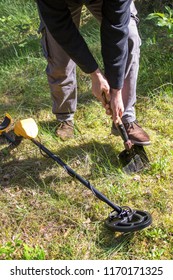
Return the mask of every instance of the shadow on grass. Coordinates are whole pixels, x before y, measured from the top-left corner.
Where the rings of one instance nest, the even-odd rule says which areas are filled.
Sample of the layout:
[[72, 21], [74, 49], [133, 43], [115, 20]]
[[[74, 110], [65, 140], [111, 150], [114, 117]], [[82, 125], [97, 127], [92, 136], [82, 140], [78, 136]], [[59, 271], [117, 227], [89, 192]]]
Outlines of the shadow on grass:
[[[52, 198], [58, 201], [63, 200], [74, 204], [81, 211], [86, 211], [83, 207], [83, 201], [81, 204], [79, 197], [81, 190], [81, 196], [83, 191], [77, 186], [75, 186], [74, 192], [77, 192], [77, 196], [71, 197], [70, 193], [74, 186], [71, 185], [73, 178], [67, 174], [67, 176], [58, 175], [58, 173], [44, 177], [44, 183], [39, 174], [45, 173], [47, 169], [49, 172], [55, 163], [52, 159], [43, 157], [41, 158], [31, 156], [30, 158], [24, 159], [17, 158], [17, 149], [21, 148], [17, 146], [16, 151], [11, 148], [6, 147], [0, 150], [1, 171], [0, 182], [1, 188], [5, 187], [15, 188], [17, 185], [21, 190], [24, 188], [38, 189], [42, 192], [48, 193]], [[105, 166], [104, 158], [106, 153], [110, 159], [110, 165], [107, 166], [107, 172], [109, 172], [110, 166], [114, 166], [114, 170], [116, 175], [116, 167], [119, 168], [119, 164], [115, 156], [115, 150], [108, 144], [103, 144], [93, 141], [92, 142], [75, 147], [68, 145], [58, 151], [58, 156], [64, 161], [72, 161], [78, 154], [81, 159], [83, 154], [89, 153], [91, 157], [95, 160], [95, 156], [92, 156], [96, 150], [102, 155], [102, 160], [98, 164], [102, 165], [102, 161]], [[95, 245], [102, 249], [102, 259], [106, 255], [114, 253], [128, 248], [129, 241], [133, 238], [133, 234], [118, 234], [111, 231], [105, 227], [103, 219], [102, 222], [103, 225], [100, 228], [99, 238]], [[89, 215], [92, 221], [93, 222], [97, 222], [99, 218], [95, 213], [94, 204], [91, 202], [90, 212], [94, 212]], [[63, 179], [63, 185], [70, 185], [69, 191], [64, 191], [61, 185]], [[99, 177], [105, 177], [105, 174], [94, 172], [94, 178]], [[57, 186], [55, 191], [51, 186], [52, 180]], [[88, 180], [92, 179], [92, 175], [86, 175], [85, 179]], [[96, 168], [94, 162], [90, 168], [92, 170]], [[86, 194], [86, 204], [90, 202], [87, 201], [88, 196]], [[8, 161], [9, 155], [12, 160]], [[28, 152], [28, 156], [30, 156], [29, 151]], [[113, 211], [111, 207], [110, 212]]]
[[126, 233], [114, 232], [105, 227], [103, 222], [103, 224], [102, 229], [99, 236], [97, 244], [103, 251], [101, 258], [103, 258], [104, 260], [105, 257], [111, 259], [112, 256], [116, 254], [120, 251], [122, 252], [123, 251], [128, 252], [129, 246], [131, 246], [130, 240], [131, 241], [134, 237], [134, 232], [130, 233], [132, 232]]
[[[63, 185], [71, 184], [72, 180], [77, 181], [69, 175], [63, 175], [69, 173], [64, 168], [60, 169], [60, 174], [57, 173], [53, 175], [44, 176], [44, 182], [41, 178], [41, 174], [45, 173], [47, 169], [49, 174], [51, 168], [55, 167], [55, 161], [48, 157], [37, 158], [30, 155], [30, 151], [28, 151], [28, 157], [30, 156], [30, 158], [24, 159], [20, 159], [20, 154], [18, 160], [17, 149], [21, 149], [19, 145], [14, 153], [13, 146], [3, 148], [0, 152], [1, 170], [1, 184], [5, 186], [18, 185], [22, 184], [22, 187], [28, 187], [40, 189], [50, 194], [51, 197], [59, 199], [59, 195], [56, 191], [51, 188], [51, 183], [57, 184], [58, 188], [61, 193], [61, 185], [63, 179]], [[73, 160], [78, 159], [82, 162], [84, 160], [85, 156], [89, 154], [91, 161], [89, 166], [90, 172], [84, 178], [79, 174], [84, 180], [92, 180], [92, 176], [95, 179], [100, 178], [104, 178], [110, 173], [116, 173], [116, 168], [120, 168], [119, 163], [114, 150], [109, 144], [102, 144], [95, 141], [86, 144], [82, 144], [76, 147], [68, 145], [58, 150], [58, 158], [66, 164], [66, 161], [74, 163]], [[99, 153], [99, 163], [96, 163], [98, 157]], [[8, 162], [8, 157], [10, 157], [10, 162]], [[74, 173], [78, 174], [74, 169]], [[98, 154], [95, 154], [97, 150]], [[76, 205], [78, 202], [76, 199]], [[109, 161], [107, 159], [109, 156]], [[38, 150], [39, 153], [39, 147]]]
[[[103, 177], [106, 175], [105, 172], [110, 172], [114, 171], [116, 175], [116, 170], [120, 168], [120, 164], [116, 155], [116, 151], [112, 147], [110, 144], [105, 144], [94, 141], [92, 141], [89, 143], [81, 144], [77, 146], [69, 145], [68, 144], [64, 147], [58, 150], [57, 157], [65, 163], [68, 161], [72, 161], [78, 158], [82, 162], [88, 154], [91, 160], [90, 163], [93, 166], [89, 168], [93, 171], [94, 178], [100, 177], [102, 172]], [[1, 170], [12, 169], [17, 166], [21, 167], [21, 171], [26, 172], [32, 176], [33, 176], [38, 185], [40, 184], [39, 173], [45, 171], [48, 167], [51, 168], [55, 165], [55, 161], [45, 155], [43, 151], [43, 158], [35, 158], [31, 157], [23, 160], [17, 158], [17, 149], [20, 149], [20, 146], [16, 147], [10, 145], [9, 147], [5, 147], [0, 150]], [[11, 162], [3, 163], [3, 159], [9, 157], [13, 159]], [[45, 182], [49, 183], [49, 179], [47, 177]], [[86, 175], [87, 179], [93, 175]], [[99, 158], [99, 163], [94, 162]], [[69, 175], [62, 179], [70, 178]], [[10, 152], [16, 148], [16, 152]], [[37, 166], [36, 162], [40, 162], [41, 163]], [[104, 164], [104, 169], [98, 169], [102, 167]], [[58, 176], [54, 177], [58, 180]], [[1, 146], [2, 144], [2, 137], [1, 139]], [[28, 151], [28, 157], [30, 152]], [[98, 176], [97, 173], [97, 168], [98, 170]], [[6, 140], [4, 140], [4, 144]]]

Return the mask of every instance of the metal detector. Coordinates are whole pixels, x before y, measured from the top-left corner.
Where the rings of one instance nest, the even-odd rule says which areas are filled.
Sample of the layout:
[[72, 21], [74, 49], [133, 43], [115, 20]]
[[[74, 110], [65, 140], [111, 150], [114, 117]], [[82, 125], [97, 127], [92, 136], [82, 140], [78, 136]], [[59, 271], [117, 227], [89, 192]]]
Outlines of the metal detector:
[[[141, 230], [149, 226], [152, 222], [152, 218], [149, 212], [138, 210], [134, 210], [127, 206], [121, 207], [117, 206], [112, 202], [93, 186], [92, 187], [91, 183], [83, 178], [73, 170], [64, 162], [60, 158], [45, 147], [45, 146], [35, 139], [38, 133], [38, 128], [33, 118], [23, 120], [17, 121], [14, 127], [14, 133], [16, 137], [16, 141], [22, 137], [30, 140], [42, 151], [49, 157], [59, 164], [69, 175], [79, 181], [85, 186], [92, 191], [92, 192], [96, 197], [110, 206], [113, 210], [105, 221], [105, 225], [111, 230], [115, 232], [132, 232]], [[9, 125], [9, 115], [6, 115], [4, 120], [0, 126], [0, 134], [4, 133], [4, 136], [8, 138], [8, 134], [5, 127]]]

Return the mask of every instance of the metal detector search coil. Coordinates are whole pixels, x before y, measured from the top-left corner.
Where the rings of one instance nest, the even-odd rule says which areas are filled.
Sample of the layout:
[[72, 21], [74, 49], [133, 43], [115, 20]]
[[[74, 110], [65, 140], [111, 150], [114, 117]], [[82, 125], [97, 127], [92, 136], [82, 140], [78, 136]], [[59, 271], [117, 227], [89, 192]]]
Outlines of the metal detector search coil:
[[140, 230], [150, 225], [152, 221], [152, 217], [151, 216], [148, 212], [139, 210], [132, 210], [131, 208], [127, 207], [122, 207], [126, 211], [122, 211], [122, 214], [119, 214], [114, 211], [110, 213], [109, 217], [106, 219], [105, 224], [109, 229], [113, 231], [126, 232], [133, 232], [137, 230]]
[[[114, 231], [121, 232], [131, 232], [138, 231], [147, 227], [152, 223], [152, 217], [148, 212], [139, 210], [132, 210], [129, 206], [123, 207], [117, 206], [106, 197], [99, 191], [91, 185], [91, 183], [83, 178], [72, 169], [56, 155], [54, 154], [43, 145], [35, 139], [38, 133], [38, 129], [37, 125], [33, 119], [31, 118], [16, 122], [14, 128], [14, 132], [16, 136], [16, 141], [18, 141], [18, 138], [23, 138], [31, 140], [35, 145], [49, 157], [59, 164], [69, 175], [79, 181], [85, 186], [92, 191], [92, 192], [96, 197], [110, 206], [113, 210], [107, 219], [106, 218], [105, 224], [108, 228]], [[0, 129], [5, 130], [5, 123], [8, 127], [8, 123], [5, 119], [0, 125]], [[10, 139], [7, 133], [3, 134], [9, 141]], [[11, 143], [14, 144], [15, 141]]]

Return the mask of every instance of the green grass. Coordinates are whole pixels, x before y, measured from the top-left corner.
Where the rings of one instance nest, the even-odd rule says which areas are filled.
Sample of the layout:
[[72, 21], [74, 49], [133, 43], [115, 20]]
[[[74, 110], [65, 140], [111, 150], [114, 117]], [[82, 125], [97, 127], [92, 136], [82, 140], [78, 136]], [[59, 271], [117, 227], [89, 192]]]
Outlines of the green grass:
[[[147, 22], [141, 19], [140, 32], [143, 43], [141, 47], [141, 60], [138, 87], [137, 117], [149, 133], [153, 144], [145, 148], [151, 163], [150, 168], [139, 174], [128, 175], [123, 173], [118, 160], [118, 154], [124, 149], [122, 141], [110, 134], [111, 121], [101, 106], [91, 94], [91, 85], [89, 77], [77, 69], [79, 93], [78, 102], [78, 109], [75, 116], [75, 138], [67, 142], [63, 142], [55, 137], [54, 133], [56, 125], [55, 118], [51, 112], [51, 103], [49, 89], [45, 72], [46, 63], [43, 57], [37, 33], [39, 22], [34, 1], [17, 1], [5, 0], [0, 2], [0, 34], [3, 39], [0, 43], [1, 48], [0, 53], [1, 60], [0, 65], [0, 95], [1, 99], [0, 110], [0, 118], [3, 119], [5, 112], [9, 112], [13, 117], [13, 121], [33, 116], [39, 127], [39, 137], [45, 146], [59, 156], [78, 173], [88, 180], [111, 200], [118, 205], [127, 205], [136, 209], [148, 210], [152, 214], [153, 222], [151, 227], [133, 234], [123, 234], [113, 233], [104, 227], [104, 220], [111, 211], [110, 207], [96, 198], [91, 191], [70, 177], [63, 169], [50, 159], [40, 154], [39, 149], [28, 140], [24, 140], [17, 148], [10, 150], [4, 141], [0, 138], [0, 228], [0, 259], [104, 259], [164, 259], [172, 259], [173, 253], [173, 230], [172, 201], [173, 173], [172, 169], [173, 153], [173, 129], [172, 68], [173, 57], [170, 51], [171, 45], [163, 43], [162, 38], [158, 34], [158, 30]], [[81, 31], [102, 68], [102, 63], [100, 52], [98, 24], [85, 13]]]

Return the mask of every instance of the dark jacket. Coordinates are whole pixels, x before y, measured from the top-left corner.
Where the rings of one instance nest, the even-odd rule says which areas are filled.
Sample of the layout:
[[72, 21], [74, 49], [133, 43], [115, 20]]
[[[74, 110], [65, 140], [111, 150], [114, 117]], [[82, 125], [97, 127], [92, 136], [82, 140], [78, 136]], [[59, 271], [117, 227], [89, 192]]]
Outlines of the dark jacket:
[[[128, 44], [127, 40], [128, 36], [128, 25], [130, 17], [130, 8], [131, 0], [103, 0], [102, 13], [103, 17], [101, 25], [101, 41], [102, 53], [105, 71], [105, 76], [107, 77], [110, 87], [115, 89], [119, 89], [123, 87], [125, 69], [127, 57]], [[38, 8], [45, 23], [50, 32], [55, 39], [82, 70], [86, 73], [93, 73], [98, 67], [98, 65], [88, 48], [86, 43], [73, 22], [69, 9], [65, 0], [37, 0]], [[72, 0], [72, 2], [79, 1], [81, 0]]]

